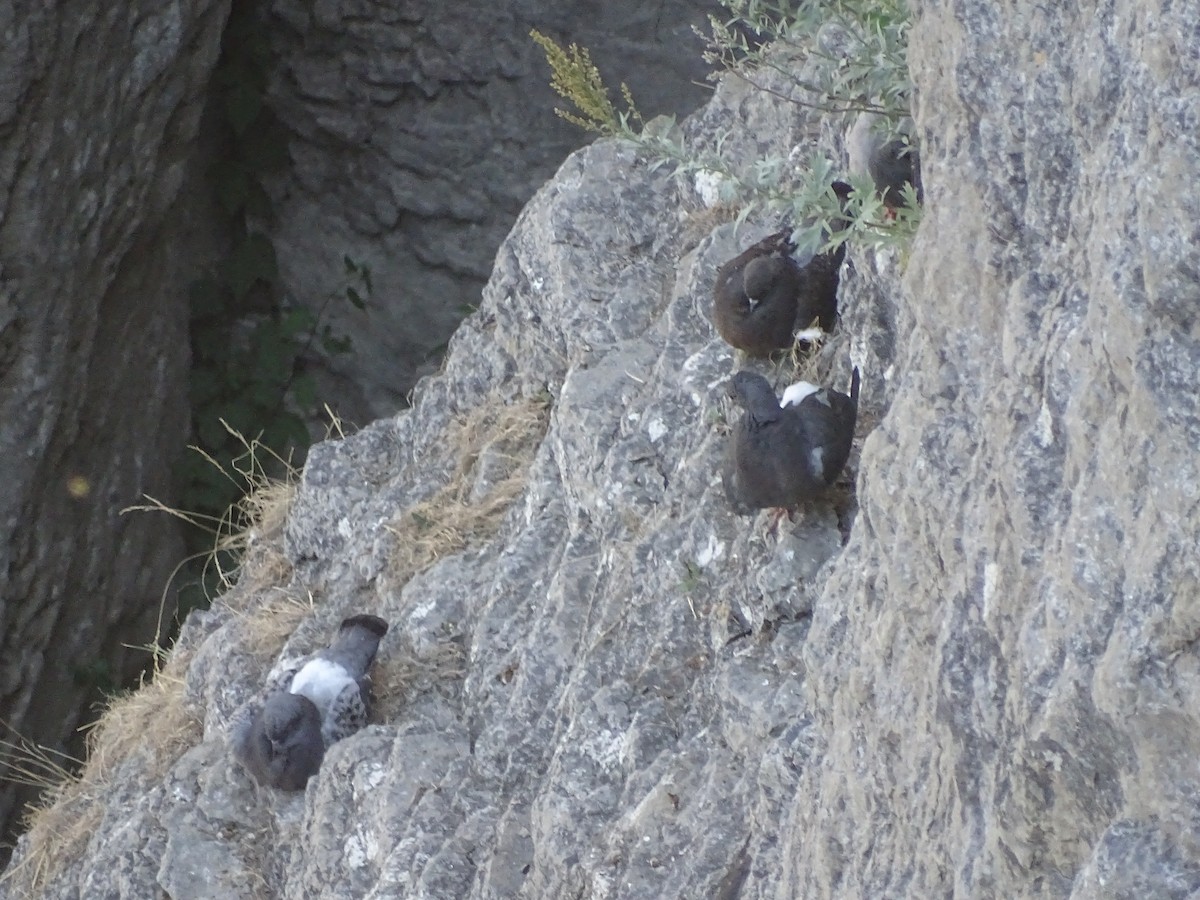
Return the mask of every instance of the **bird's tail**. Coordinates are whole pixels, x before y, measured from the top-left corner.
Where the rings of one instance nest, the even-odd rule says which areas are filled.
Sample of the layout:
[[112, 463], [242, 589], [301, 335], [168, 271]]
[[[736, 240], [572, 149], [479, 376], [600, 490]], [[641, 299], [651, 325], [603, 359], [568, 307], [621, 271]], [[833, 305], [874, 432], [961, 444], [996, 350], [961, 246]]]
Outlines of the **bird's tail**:
[[338, 633], [327, 652], [330, 657], [335, 659], [343, 665], [356, 677], [366, 672], [373, 662], [380, 642], [389, 629], [388, 623], [380, 617], [368, 614], [357, 614], [343, 620]]
[[847, 204], [852, 190], [851, 184], [837, 180], [831, 183], [829, 188], [838, 199], [842, 215], [830, 221], [830, 229], [832, 233], [843, 231], [849, 223], [849, 219], [846, 213]]

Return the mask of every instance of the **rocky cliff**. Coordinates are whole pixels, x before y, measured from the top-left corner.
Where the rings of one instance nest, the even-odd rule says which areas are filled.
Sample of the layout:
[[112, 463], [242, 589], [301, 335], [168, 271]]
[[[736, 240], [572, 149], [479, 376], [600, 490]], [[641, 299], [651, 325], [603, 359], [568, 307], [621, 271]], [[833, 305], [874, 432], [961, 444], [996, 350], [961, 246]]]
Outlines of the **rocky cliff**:
[[[587, 137], [556, 116], [544, 54], [529, 38], [531, 28], [590, 49], [610, 84], [630, 83], [647, 115], [691, 111], [707, 98], [701, 40], [692, 32], [711, 14], [729, 15], [714, 2], [593, 0], [497, 0], [487, 3], [386, 0], [360, 5], [271, 0], [263, 4], [275, 72], [268, 101], [290, 130], [288, 171], [270, 185], [277, 216], [272, 233], [283, 288], [291, 300], [307, 306], [336, 332], [353, 340], [353, 352], [329, 355], [311, 369], [342, 417], [361, 424], [400, 409], [417, 378], [436, 369], [451, 332], [477, 303], [497, 249], [528, 198]], [[375, 292], [366, 311], [330, 299], [344, 292], [344, 255], [370, 271]]]
[[[730, 412], [723, 383], [737, 364], [708, 321], [713, 270], [748, 238], [629, 148], [604, 141], [572, 156], [526, 208], [500, 250], [480, 308], [455, 334], [443, 371], [419, 385], [411, 411], [313, 449], [284, 521], [258, 529], [241, 581], [212, 611], [193, 615], [170, 664], [137, 715], [109, 720], [98, 759], [22, 843], [8, 893], [46, 896], [297, 897], [1187, 897], [1199, 890], [1197, 642], [1197, 411], [1200, 133], [1199, 3], [1108, 3], [1093, 11], [971, 1], [918, 6], [911, 50], [926, 213], [911, 253], [849, 251], [840, 336], [822, 351], [817, 370], [839, 383], [854, 361], [865, 375], [853, 495], [808, 509], [774, 535], [729, 511], [718, 477]], [[378, 723], [336, 745], [302, 795], [259, 790], [231, 762], [224, 735], [231, 715], [273, 668], [324, 643], [344, 613], [374, 611], [393, 623], [381, 650]], [[786, 153], [810, 128], [791, 104], [731, 81], [687, 128], [694, 141], [724, 133], [733, 154]]]
[[[5, 49], [0, 65], [0, 603], [0, 718], [12, 731], [40, 744], [76, 749], [75, 728], [101, 694], [133, 677], [150, 656], [133, 648], [154, 642], [167, 580], [183, 554], [183, 544], [169, 522], [119, 513], [149, 495], [170, 498], [172, 466], [187, 436], [187, 280], [194, 277], [203, 222], [196, 209], [197, 137], [209, 74], [217, 55], [228, 3], [193, 0], [171, 4], [19, 1], [0, 7]], [[19, 797], [8, 780], [0, 788], [0, 827], [6, 824]]]

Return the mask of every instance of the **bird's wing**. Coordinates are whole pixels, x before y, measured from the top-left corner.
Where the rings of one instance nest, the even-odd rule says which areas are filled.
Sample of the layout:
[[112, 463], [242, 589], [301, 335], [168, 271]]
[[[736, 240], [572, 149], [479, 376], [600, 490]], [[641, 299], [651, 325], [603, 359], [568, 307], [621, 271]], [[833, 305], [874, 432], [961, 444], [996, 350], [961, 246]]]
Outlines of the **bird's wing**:
[[333, 700], [322, 724], [322, 737], [327, 748], [333, 743], [355, 733], [366, 725], [369, 717], [369, 710], [360, 686], [356, 681], [347, 684]]

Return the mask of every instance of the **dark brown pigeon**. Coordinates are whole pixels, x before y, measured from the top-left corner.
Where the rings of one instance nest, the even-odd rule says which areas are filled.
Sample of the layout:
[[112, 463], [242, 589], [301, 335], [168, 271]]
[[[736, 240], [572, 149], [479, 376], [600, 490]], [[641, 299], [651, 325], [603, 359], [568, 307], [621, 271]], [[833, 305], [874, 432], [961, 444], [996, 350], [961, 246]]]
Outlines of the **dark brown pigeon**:
[[[815, 255], [805, 266], [799, 265], [791, 254], [796, 250], [789, 238], [790, 231], [786, 229], [767, 236], [719, 268], [714, 285], [713, 317], [716, 330], [732, 346], [758, 358], [792, 346], [795, 329], [816, 326], [826, 332], [831, 332], [836, 323], [839, 270], [845, 254], [844, 244], [834, 250]], [[834, 182], [831, 188], [843, 202], [849, 194], [851, 188], [843, 182]], [[834, 230], [840, 230], [844, 223], [837, 223]]]
[[765, 356], [776, 350], [791, 347], [796, 319], [797, 301], [801, 283], [800, 268], [791, 256], [792, 246], [788, 240], [789, 230], [785, 229], [763, 239], [720, 267], [714, 285], [714, 325], [728, 344], [753, 356]]

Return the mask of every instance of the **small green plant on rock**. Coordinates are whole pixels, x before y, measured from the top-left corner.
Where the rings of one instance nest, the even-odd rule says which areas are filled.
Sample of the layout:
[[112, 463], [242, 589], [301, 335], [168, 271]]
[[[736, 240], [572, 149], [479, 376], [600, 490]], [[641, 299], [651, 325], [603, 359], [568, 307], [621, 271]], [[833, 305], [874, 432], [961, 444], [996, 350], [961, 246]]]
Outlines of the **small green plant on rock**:
[[[911, 91], [906, 55], [910, 18], [905, 0], [802, 0], [798, 2], [763, 2], [759, 0], [721, 0], [732, 16], [726, 21], [710, 15], [711, 34], [705, 60], [795, 104], [838, 115], [874, 112], [893, 125], [910, 115]], [[784, 92], [769, 85], [761, 76], [769, 71], [777, 74], [790, 89]]]
[[[905, 0], [804, 0], [800, 3], [722, 0], [731, 17], [723, 20], [712, 17], [706, 59], [763, 90], [787, 101], [837, 117], [844, 127], [859, 113], [877, 114], [885, 137], [900, 133], [910, 108], [911, 89], [906, 60], [909, 15]], [[588, 52], [572, 44], [565, 49], [535, 30], [531, 35], [546, 54], [552, 73], [551, 86], [575, 111], [557, 109], [556, 114], [592, 132], [633, 142], [652, 159], [652, 166], [670, 165], [677, 177], [688, 179], [709, 194], [711, 202], [737, 204], [739, 221], [757, 210], [768, 210], [792, 221], [811, 223], [797, 234], [798, 243], [807, 250], [828, 249], [848, 239], [872, 245], [907, 244], [919, 221], [920, 211], [913, 190], [905, 193], [906, 206], [889, 214], [868, 179], [851, 179], [854, 191], [846, 210], [827, 187], [839, 175], [830, 161], [815, 151], [805, 160], [780, 157], [759, 158], [747, 165], [733, 163], [723, 151], [723, 139], [709, 150], [690, 146], [670, 116], [645, 121], [637, 109], [628, 86], [620, 85], [626, 109], [617, 111]], [[844, 230], [831, 229], [833, 221], [848, 222]]]
[[628, 86], [622, 82], [620, 91], [626, 105], [625, 112], [618, 112], [611, 100], [606, 86], [587, 49], [573, 43], [564, 48], [535, 29], [530, 32], [531, 37], [544, 51], [552, 72], [551, 87], [562, 97], [571, 101], [577, 112], [556, 108], [556, 115], [586, 130], [610, 137], [627, 137], [633, 130], [630, 123], [643, 124], [641, 115], [637, 112]]

